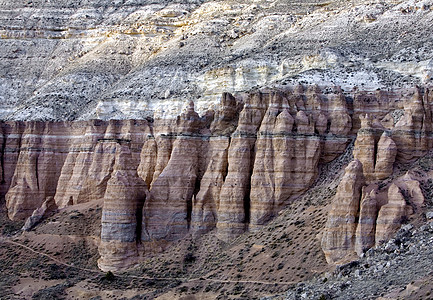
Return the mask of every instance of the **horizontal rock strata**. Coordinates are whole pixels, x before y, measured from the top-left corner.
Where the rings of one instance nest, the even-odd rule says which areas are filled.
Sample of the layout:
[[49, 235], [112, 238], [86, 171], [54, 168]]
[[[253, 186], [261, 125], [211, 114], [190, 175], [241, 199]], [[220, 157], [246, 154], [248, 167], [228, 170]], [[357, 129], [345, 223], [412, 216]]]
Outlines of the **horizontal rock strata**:
[[128, 268], [136, 263], [138, 256], [137, 243], [140, 237], [141, 225], [141, 212], [145, 198], [146, 184], [138, 175], [134, 164], [129, 142], [122, 142], [118, 143], [114, 142], [116, 151], [115, 160], [111, 176], [106, 185], [102, 215], [101, 242], [99, 246], [99, 252], [101, 256], [98, 262], [98, 267], [104, 271], [110, 271]]
[[[257, 230], [272, 218], [286, 205], [307, 190], [317, 177], [319, 164], [331, 161], [344, 151], [349, 142], [356, 137], [354, 152], [356, 168], [366, 180], [364, 189], [357, 183], [351, 195], [349, 183], [334, 199], [336, 209], [332, 212], [323, 243], [328, 258], [333, 261], [343, 257], [349, 252], [361, 252], [396, 230], [392, 225], [423, 204], [423, 198], [415, 179], [411, 174], [394, 182], [402, 195], [409, 198], [411, 208], [398, 208], [401, 201], [371, 187], [392, 174], [395, 161], [407, 162], [423, 155], [431, 146], [431, 94], [428, 88], [402, 91], [367, 93], [357, 92], [347, 97], [338, 87], [328, 88], [324, 94], [317, 86], [297, 86], [284, 90], [263, 90], [244, 95], [223, 94], [219, 108], [210, 110], [201, 116], [196, 113], [192, 102], [187, 105], [183, 114], [173, 119], [126, 120], [65, 122], [1, 122], [1, 174], [0, 195], [5, 197], [10, 219], [26, 219], [51, 196], [59, 208], [103, 198], [109, 203], [115, 198], [107, 192], [114, 175], [121, 145], [128, 145], [127, 171], [139, 176], [146, 188], [140, 186], [138, 194], [146, 200], [136, 219], [128, 220], [138, 229], [133, 243], [142, 241], [145, 246], [179, 239], [189, 233], [198, 234], [216, 229], [220, 239], [229, 240], [248, 230]], [[102, 267], [123, 265], [106, 246]], [[126, 256], [132, 256], [134, 247], [125, 245]], [[134, 184], [120, 189], [138, 189]], [[351, 221], [343, 226], [344, 217]], [[385, 188], [388, 194], [389, 184]]]

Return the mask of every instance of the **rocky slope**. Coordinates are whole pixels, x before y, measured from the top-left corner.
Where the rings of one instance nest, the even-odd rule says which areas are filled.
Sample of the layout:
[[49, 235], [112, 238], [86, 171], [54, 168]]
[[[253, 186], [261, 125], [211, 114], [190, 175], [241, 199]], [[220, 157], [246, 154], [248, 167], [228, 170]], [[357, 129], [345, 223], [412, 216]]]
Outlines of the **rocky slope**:
[[431, 295], [431, 283], [432, 275], [431, 266], [432, 260], [433, 224], [431, 220], [416, 228], [410, 224], [406, 225], [387, 243], [379, 247], [367, 251], [363, 257], [348, 264], [339, 266], [334, 272], [325, 274], [309, 282], [300, 283], [285, 294], [278, 297], [266, 297], [265, 299], [349, 299], [429, 299]]
[[432, 1], [335, 1], [331, 2], [321, 1], [298, 2], [278, 0], [272, 1], [242, 1], [238, 0], [214, 1], [199, 0], [189, 1], [171, 1], [123, 0], [109, 3], [89, 0], [85, 1], [17, 1], [0, 3], [0, 119], [17, 120], [65, 120], [98, 118], [107, 119], [120, 118], [124, 119], [143, 118], [156, 112], [163, 116], [177, 116], [190, 100], [195, 101], [197, 110], [201, 115], [211, 104], [217, 104], [222, 92], [238, 93], [248, 91], [254, 87], [280, 86], [289, 83], [318, 83], [324, 86], [339, 85], [347, 92], [356, 86], [368, 90], [396, 88], [429, 83], [432, 75]]

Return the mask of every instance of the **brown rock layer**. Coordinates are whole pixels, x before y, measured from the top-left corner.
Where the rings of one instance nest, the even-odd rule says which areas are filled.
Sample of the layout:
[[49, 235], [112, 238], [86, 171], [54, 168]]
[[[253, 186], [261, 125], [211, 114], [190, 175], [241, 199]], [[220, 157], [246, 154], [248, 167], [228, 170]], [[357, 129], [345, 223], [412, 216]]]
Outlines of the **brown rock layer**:
[[130, 149], [130, 142], [115, 143], [115, 162], [111, 176], [107, 183], [102, 214], [101, 242], [99, 246], [99, 252], [101, 256], [98, 262], [99, 268], [105, 271], [124, 269], [134, 265], [137, 261], [138, 255], [136, 243], [140, 240], [141, 225], [140, 220], [141, 212], [145, 198], [146, 184], [138, 175], [133, 161], [134, 159]]
[[142, 241], [149, 241], [165, 239], [169, 241], [179, 239], [188, 232], [191, 220], [192, 200], [196, 188], [198, 172], [198, 161], [200, 144], [202, 140], [201, 137], [197, 137], [198, 130], [200, 129], [201, 121], [198, 115], [194, 110], [194, 106], [192, 102], [187, 111], [178, 118], [177, 123], [178, 132], [176, 138], [173, 143], [173, 149], [169, 160], [166, 166], [158, 177], [153, 181], [149, 195], [149, 199], [145, 203], [143, 211], [143, 224]]
[[[168, 241], [178, 239], [190, 232], [201, 233], [217, 228], [219, 237], [228, 240], [247, 230], [257, 230], [286, 205], [307, 190], [317, 177], [319, 164], [331, 161], [344, 151], [351, 138], [357, 136], [353, 155], [362, 163], [363, 175], [373, 186], [392, 174], [395, 160], [406, 162], [423, 155], [432, 145], [432, 115], [431, 110], [432, 94], [428, 88], [411, 90], [344, 93], [340, 88], [327, 89], [325, 94], [316, 86], [306, 87], [298, 86], [292, 89], [276, 91], [265, 90], [235, 97], [226, 93], [222, 96], [220, 108], [198, 117], [192, 102], [177, 119], [121, 120], [54, 123], [36, 122], [0, 122], [0, 184], [0, 196], [5, 196], [10, 218], [25, 219], [49, 197], [54, 197], [56, 204], [61, 207], [102, 198], [106, 195], [115, 168], [118, 143], [127, 143], [131, 152], [128, 164], [149, 187], [149, 191], [139, 191], [142, 196], [148, 195], [143, 214], [141, 238], [145, 241]], [[360, 253], [396, 229], [389, 224], [398, 219], [398, 201], [388, 200], [399, 194], [388, 192], [388, 185], [379, 190], [369, 187], [361, 198], [360, 183], [354, 183], [351, 197], [349, 185], [342, 185], [340, 195], [334, 199], [337, 210], [330, 215], [329, 232], [324, 244], [329, 257], [339, 258], [356, 251]], [[417, 178], [409, 174], [407, 178], [393, 181], [410, 206], [405, 208], [406, 215], [423, 204], [423, 198]], [[345, 214], [350, 222], [345, 224], [339, 223]]]
[[358, 214], [359, 204], [361, 196], [361, 190], [365, 183], [362, 166], [360, 160], [354, 160], [346, 167], [344, 175], [337, 189], [337, 192], [332, 202], [332, 205], [328, 215], [328, 220], [325, 227], [322, 239], [322, 248], [325, 254], [326, 260], [331, 263], [341, 260], [352, 253], [355, 247], [356, 233], [356, 218]]
[[22, 136], [20, 150], [14, 174], [8, 191], [5, 197], [9, 217], [13, 220], [22, 219], [30, 216], [35, 209], [41, 206], [47, 197], [55, 195], [56, 188], [62, 166], [67, 154], [67, 150], [69, 142], [69, 136], [63, 137], [63, 131], [70, 125], [63, 123], [28, 122]]
[[378, 243], [386, 241], [399, 229], [401, 225], [404, 220], [403, 218], [407, 217], [409, 208], [406, 204], [406, 202], [398, 186], [392, 183], [388, 190], [388, 203], [382, 206], [379, 211], [376, 223], [376, 234], [375, 239]]

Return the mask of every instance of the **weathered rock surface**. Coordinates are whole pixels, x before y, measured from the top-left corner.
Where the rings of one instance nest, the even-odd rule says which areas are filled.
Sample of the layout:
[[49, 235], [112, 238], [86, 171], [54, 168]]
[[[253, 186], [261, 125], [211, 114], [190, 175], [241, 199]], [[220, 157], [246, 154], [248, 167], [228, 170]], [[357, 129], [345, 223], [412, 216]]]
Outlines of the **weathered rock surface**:
[[[424, 204], [424, 195], [420, 185], [420, 178], [410, 172], [389, 182], [380, 188], [376, 182], [366, 185], [361, 181], [348, 181], [347, 177], [353, 173], [350, 166], [359, 161], [355, 159], [348, 167], [344, 176], [337, 189], [337, 193], [332, 201], [332, 205], [322, 239], [322, 248], [329, 263], [339, 263], [346, 258], [351, 259], [350, 255], [356, 252], [359, 256], [374, 246], [379, 245], [389, 240], [406, 221], [411, 214], [418, 211]], [[341, 189], [347, 189], [352, 193], [342, 194]], [[362, 187], [362, 196], [358, 190]], [[346, 227], [350, 228], [349, 234]], [[353, 200], [348, 203], [347, 199]]]
[[28, 122], [26, 125], [20, 141], [20, 150], [13, 177], [11, 181], [10, 187], [5, 197], [6, 199], [9, 217], [14, 220], [26, 218], [27, 216], [31, 215], [34, 209], [40, 207], [47, 197], [54, 196], [62, 165], [66, 157], [68, 147], [69, 137], [63, 135], [63, 131], [69, 124], [63, 123]]
[[200, 183], [200, 189], [196, 196], [193, 199], [192, 204], [191, 227], [194, 233], [200, 234], [211, 230], [215, 228], [218, 220], [220, 203], [220, 198], [221, 190], [228, 172], [228, 150], [230, 142], [230, 138], [225, 136], [219, 137], [211, 137], [209, 141], [209, 155], [210, 159]]
[[143, 209], [143, 226], [142, 241], [163, 240], [175, 240], [180, 238], [188, 232], [190, 226], [191, 218], [192, 198], [196, 188], [196, 183], [198, 175], [199, 153], [201, 138], [196, 136], [201, 125], [201, 121], [198, 115], [194, 110], [194, 106], [192, 102], [187, 111], [178, 118], [176, 124], [178, 129], [177, 136], [173, 144], [173, 149], [169, 160], [165, 168], [153, 182], [150, 190], [149, 197], [146, 202]]
[[240, 234], [246, 230], [249, 221], [250, 195], [251, 182], [250, 180], [254, 162], [254, 148], [256, 140], [256, 132], [261, 123], [266, 108], [266, 104], [261, 94], [257, 93], [250, 96], [247, 100], [244, 107], [239, 116], [239, 121], [237, 129], [232, 135], [230, 145], [228, 152], [228, 172], [223, 185], [221, 189], [217, 228], [220, 238], [227, 239]]
[[405, 199], [401, 192], [399, 187], [392, 183], [388, 190], [388, 202], [380, 208], [377, 219], [376, 224], [376, 234], [375, 239], [377, 243], [382, 243], [386, 241], [399, 229], [404, 219], [402, 219], [406, 217], [410, 214], [408, 212], [409, 208], [406, 203]]
[[210, 132], [211, 136], [207, 146], [208, 151], [205, 168], [203, 175], [200, 182], [200, 189], [194, 198], [192, 203], [191, 226], [194, 233], [198, 234], [206, 232], [215, 228], [217, 224], [219, 213], [221, 190], [225, 181], [228, 171], [228, 154], [231, 141], [230, 135], [235, 131], [237, 125], [240, 106], [234, 97], [227, 93], [223, 93], [221, 100], [221, 108], [215, 112], [214, 119], [210, 127]]
[[364, 174], [366, 179], [369, 181], [373, 180], [375, 178], [374, 173], [375, 169], [376, 155], [377, 130], [372, 128], [372, 118], [367, 115], [364, 117], [360, 117], [361, 121], [361, 127], [357, 134], [357, 136], [354, 147], [353, 155], [355, 159], [359, 160], [362, 164]]
[[[103, 138], [106, 128], [106, 123], [96, 120], [92, 120], [85, 123], [83, 122], [80, 129], [84, 131], [82, 138], [75, 139], [66, 159], [60, 175], [55, 197], [57, 205], [61, 208], [70, 205], [79, 203], [78, 201], [84, 183], [89, 173], [89, 169], [94, 159], [94, 150], [98, 141]], [[78, 137], [81, 132], [77, 132]]]
[[147, 188], [145, 183], [138, 175], [134, 164], [129, 142], [123, 141], [119, 143], [114, 143], [115, 155], [115, 161], [112, 172], [107, 184], [104, 196], [104, 202], [102, 214], [101, 242], [99, 246], [99, 252], [101, 256], [98, 262], [99, 268], [104, 271], [110, 271], [128, 268], [136, 263], [138, 257], [137, 244], [140, 240], [141, 224], [141, 211], [145, 200], [145, 196]]
[[54, 198], [50, 196], [42, 203], [41, 207], [33, 211], [32, 215], [28, 218], [27, 219], [23, 227], [22, 226], [22, 230], [27, 231], [31, 230], [34, 226], [35, 226], [45, 217], [51, 212], [58, 208], [57, 207], [55, 203]]
[[328, 220], [325, 227], [322, 239], [322, 248], [329, 264], [343, 259], [352, 252], [355, 246], [356, 236], [356, 220], [358, 213], [361, 195], [361, 190], [365, 183], [363, 172], [363, 166], [359, 160], [354, 160], [346, 167], [344, 175], [337, 189], [337, 193], [334, 197], [328, 216]]
[[[161, 111], [165, 115], [177, 116], [185, 99], [196, 99], [198, 111], [204, 112], [211, 103], [216, 104], [221, 92], [245, 92], [256, 86], [263, 87], [301, 82], [342, 85], [346, 92], [358, 85], [373, 90], [430, 82], [432, 77], [432, 34], [429, 26], [432, 21], [429, 3], [408, 1], [372, 3], [361, 1], [351, 4], [335, 1], [329, 6], [326, 1], [317, 0], [304, 3], [281, 1], [209, 1], [205, 0], [183, 1], [125, 1], [113, 2], [66, 0], [53, 2], [16, 0], [2, 3], [0, 9], [0, 54], [1, 60], [0, 118], [27, 120], [48, 119], [53, 120], [101, 118], [141, 118], [151, 115], [153, 111]], [[411, 33], [402, 35], [409, 26], [413, 26]]]
[[[432, 125], [430, 102], [423, 103], [429, 98], [424, 99], [422, 94], [419, 88], [415, 88], [409, 102], [404, 100], [403, 105], [404, 113], [397, 122], [392, 130], [392, 136], [399, 150], [397, 154], [398, 159], [407, 161], [422, 156], [427, 150], [429, 145], [428, 134], [425, 130], [430, 130]], [[428, 89], [424, 95], [428, 98]]]
[[[428, 109], [430, 93], [428, 89], [408, 90], [406, 94], [394, 92], [384, 92], [371, 94], [358, 92], [353, 99], [345, 96], [339, 88], [334, 87], [325, 93], [317, 86], [304, 87], [300, 85], [279, 90], [263, 90], [236, 97], [227, 93], [222, 95], [220, 106], [212, 109], [202, 116], [198, 115], [193, 102], [188, 103], [183, 114], [174, 119], [159, 118], [143, 120], [127, 120], [64, 122], [2, 122], [2, 194], [7, 192], [6, 199], [11, 218], [22, 219], [29, 217], [48, 197], [54, 197], [58, 208], [103, 198], [107, 191], [108, 182], [113, 175], [119, 143], [128, 143], [131, 152], [128, 164], [149, 187], [141, 196], [147, 199], [143, 207], [140, 239], [152, 246], [181, 238], [189, 233], [201, 234], [216, 228], [219, 238], [229, 240], [248, 230], [257, 230], [271, 219], [287, 204], [295, 200], [311, 186], [317, 177], [320, 164], [334, 160], [355, 136], [354, 156], [362, 166], [362, 174], [369, 185], [361, 195], [362, 181], [355, 184], [355, 191], [349, 193], [350, 185], [340, 187], [342, 191], [334, 199], [336, 210], [331, 213], [327, 237], [323, 239], [328, 258], [332, 261], [343, 258], [348, 254], [363, 252], [396, 229], [389, 225], [399, 218], [387, 196], [390, 184], [397, 185], [408, 203], [403, 218], [423, 205], [424, 198], [418, 178], [414, 172], [382, 184], [377, 184], [392, 175], [395, 162], [406, 162], [428, 151], [431, 114]], [[410, 149], [415, 149], [413, 155], [401, 145], [404, 139], [410, 144]], [[386, 107], [389, 111], [380, 111], [377, 107]], [[386, 105], [377, 106], [380, 101], [386, 101]], [[342, 220], [347, 217], [350, 222], [342, 224]]]
[[[317, 174], [317, 167], [320, 156], [320, 137], [314, 134], [314, 128], [308, 126], [309, 121], [305, 114], [297, 113], [303, 116], [294, 120], [286, 110], [281, 111], [285, 105], [281, 103], [271, 103], [260, 127], [255, 150], [255, 161], [251, 181], [251, 208], [250, 225], [251, 229], [264, 224], [277, 214], [279, 210], [296, 196], [306, 190], [313, 182]], [[294, 122], [297, 127], [297, 134], [293, 134], [292, 130]], [[303, 120], [306, 128], [302, 129]]]
[[397, 147], [394, 141], [389, 137], [387, 132], [384, 132], [381, 136], [377, 144], [377, 152], [375, 160], [374, 175], [377, 180], [382, 180], [388, 178], [393, 172], [393, 167], [397, 153]]
[[362, 198], [360, 204], [359, 218], [358, 225], [356, 230], [355, 249], [356, 253], [360, 255], [375, 245], [376, 222], [378, 210], [378, 202], [376, 198], [376, 190], [372, 189], [369, 194], [363, 186], [362, 193]]

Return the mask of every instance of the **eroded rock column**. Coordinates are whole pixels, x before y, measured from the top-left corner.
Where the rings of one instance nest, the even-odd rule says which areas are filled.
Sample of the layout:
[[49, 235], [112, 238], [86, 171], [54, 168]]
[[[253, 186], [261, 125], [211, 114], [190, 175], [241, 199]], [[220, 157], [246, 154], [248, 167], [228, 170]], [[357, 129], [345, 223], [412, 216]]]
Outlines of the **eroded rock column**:
[[325, 254], [326, 260], [331, 264], [343, 259], [354, 252], [356, 228], [357, 225], [356, 221], [361, 197], [361, 189], [365, 183], [361, 162], [358, 160], [354, 160], [345, 168], [345, 173], [337, 189], [337, 192], [332, 201], [332, 204], [328, 216], [328, 220], [326, 224], [322, 239], [322, 248]]
[[254, 147], [256, 140], [256, 132], [261, 123], [266, 105], [263, 100], [261, 93], [249, 97], [239, 117], [239, 124], [235, 132], [232, 134], [230, 146], [228, 152], [228, 173], [224, 183], [221, 189], [220, 200], [220, 205], [218, 211], [218, 221], [217, 226], [219, 239], [227, 240], [242, 234], [246, 229], [249, 223], [250, 203], [250, 180], [253, 168], [254, 160]]
[[134, 265], [137, 261], [138, 256], [137, 247], [137, 242], [140, 238], [141, 224], [141, 212], [145, 198], [146, 190], [146, 184], [138, 175], [135, 168], [131, 152], [129, 147], [129, 143], [116, 144], [116, 148], [115, 162], [111, 176], [107, 183], [102, 214], [101, 241], [99, 248], [100, 258], [98, 261], [99, 268], [104, 271], [111, 271], [128, 268]]
[[[149, 199], [146, 201], [143, 212], [143, 225], [142, 240], [148, 242], [156, 240], [172, 241], [180, 238], [188, 232], [191, 220], [192, 202], [193, 195], [196, 187], [196, 182], [198, 171], [198, 161], [200, 145], [202, 139], [197, 133], [201, 126], [201, 121], [198, 115], [194, 110], [194, 104], [191, 102], [186, 112], [177, 118], [177, 136], [173, 144], [173, 149], [171, 153], [170, 158], [166, 166], [155, 180], [155, 176], [150, 190]], [[160, 153], [160, 149], [158, 145], [158, 158]]]

